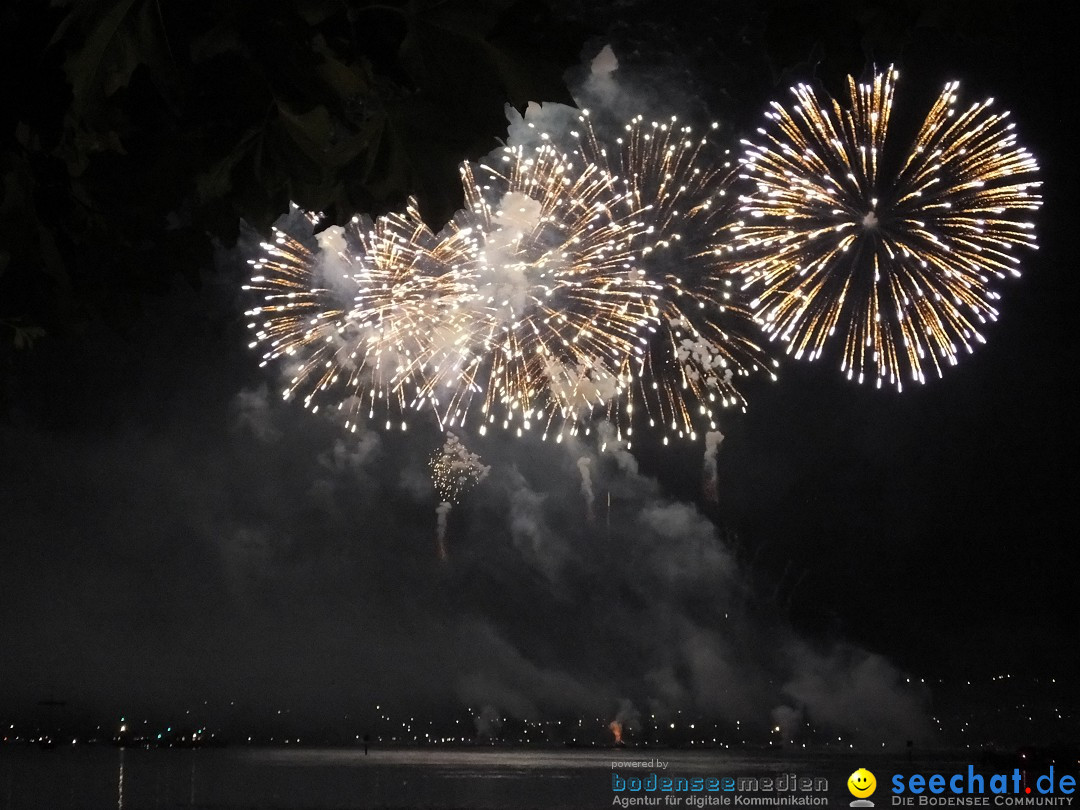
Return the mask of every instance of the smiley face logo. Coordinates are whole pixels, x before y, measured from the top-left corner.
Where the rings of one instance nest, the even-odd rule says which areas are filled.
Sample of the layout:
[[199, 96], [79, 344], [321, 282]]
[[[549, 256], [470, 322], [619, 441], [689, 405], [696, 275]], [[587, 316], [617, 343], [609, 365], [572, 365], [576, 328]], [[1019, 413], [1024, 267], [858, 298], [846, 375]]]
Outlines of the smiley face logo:
[[876, 778], [871, 772], [864, 768], [860, 768], [851, 774], [847, 782], [848, 790], [854, 797], [862, 799], [871, 796], [874, 792], [876, 788]]

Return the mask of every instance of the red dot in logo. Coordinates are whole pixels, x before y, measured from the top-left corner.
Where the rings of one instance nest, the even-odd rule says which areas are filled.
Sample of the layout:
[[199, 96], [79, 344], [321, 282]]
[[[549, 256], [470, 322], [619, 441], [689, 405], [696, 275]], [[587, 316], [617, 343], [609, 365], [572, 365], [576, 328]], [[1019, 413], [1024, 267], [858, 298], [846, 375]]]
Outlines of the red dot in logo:
[[1031, 793], [1031, 789], [1030, 787], [1026, 787], [1025, 789], [1025, 793], [1029, 794]]

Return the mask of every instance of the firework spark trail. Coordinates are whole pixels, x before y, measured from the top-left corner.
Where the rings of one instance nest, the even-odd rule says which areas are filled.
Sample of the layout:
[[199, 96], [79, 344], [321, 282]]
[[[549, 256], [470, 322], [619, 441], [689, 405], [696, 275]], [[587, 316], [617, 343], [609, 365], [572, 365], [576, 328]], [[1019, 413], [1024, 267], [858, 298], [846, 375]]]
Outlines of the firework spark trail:
[[717, 457], [719, 448], [724, 439], [724, 434], [718, 431], [708, 431], [705, 436], [705, 448], [703, 460], [703, 489], [706, 498], [713, 502], [718, 502], [718, 480]]
[[457, 503], [468, 490], [486, 478], [490, 471], [490, 466], [483, 464], [480, 455], [470, 451], [453, 432], [448, 432], [442, 448], [431, 459], [429, 464], [433, 482], [442, 500], [436, 508], [437, 530], [436, 540], [439, 559], [447, 559], [447, 540], [448, 520], [453, 504]]
[[886, 141], [898, 73], [890, 68], [865, 84], [849, 79], [849, 107], [822, 104], [811, 87], [801, 84], [791, 89], [797, 103], [790, 110], [775, 102], [761, 130], [765, 145], [746, 144], [742, 175], [757, 186], [741, 200], [744, 218], [729, 230], [738, 243], [739, 271], [747, 274], [746, 288], [759, 291], [754, 313], [772, 340], [781, 340], [796, 358], [817, 359], [832, 339], [843, 344], [841, 371], [861, 382], [868, 376], [902, 389], [904, 375], [923, 383], [929, 371], [941, 375], [946, 364], [956, 364], [961, 348], [969, 353], [983, 338], [978, 326], [998, 316], [992, 281], [1020, 273], [1015, 247], [1036, 247], [1032, 223], [1020, 217], [1040, 207], [1036, 161], [1017, 141], [1008, 112], [993, 113], [993, 99], [958, 108], [955, 82], [948, 83], [930, 109], [896, 174], [885, 172]]

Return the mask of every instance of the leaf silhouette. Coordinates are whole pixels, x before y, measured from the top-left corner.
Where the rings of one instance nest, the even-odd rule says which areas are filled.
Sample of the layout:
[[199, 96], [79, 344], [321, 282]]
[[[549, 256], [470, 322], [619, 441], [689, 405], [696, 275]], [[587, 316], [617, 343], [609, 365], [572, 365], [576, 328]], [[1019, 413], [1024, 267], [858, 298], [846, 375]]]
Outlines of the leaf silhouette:
[[136, 68], [141, 65], [149, 67], [160, 92], [170, 97], [176, 84], [175, 69], [161, 15], [160, 0], [79, 0], [58, 28], [51, 44], [68, 49], [64, 67], [73, 91], [72, 111], [80, 117], [93, 111], [95, 106], [128, 84]]

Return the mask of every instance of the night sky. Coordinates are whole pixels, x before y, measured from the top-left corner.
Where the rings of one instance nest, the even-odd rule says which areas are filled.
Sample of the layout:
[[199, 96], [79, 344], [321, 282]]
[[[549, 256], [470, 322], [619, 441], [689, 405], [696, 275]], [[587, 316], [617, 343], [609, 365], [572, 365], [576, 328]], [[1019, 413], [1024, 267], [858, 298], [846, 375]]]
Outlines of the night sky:
[[[111, 720], [130, 711], [166, 718], [205, 702], [238, 723], [287, 708], [297, 729], [330, 728], [345, 714], [369, 717], [376, 703], [437, 717], [488, 706], [515, 717], [613, 715], [629, 702], [638, 713], [689, 711], [763, 729], [796, 715], [865, 740], [933, 737], [932, 714], [963, 706], [991, 715], [990, 692], [963, 697], [959, 684], [1010, 672], [1020, 697], [1035, 679], [1056, 678], [1073, 710], [1066, 729], [1039, 722], [1025, 732], [1034, 741], [1077, 737], [1077, 514], [1076, 256], [1077, 189], [1071, 34], [1040, 4], [908, 6], [894, 14], [835, 3], [833, 17], [800, 4], [698, 11], [695, 3], [628, 3], [604, 13], [553, 7], [583, 37], [582, 64], [611, 42], [629, 87], [715, 116], [732, 145], [754, 131], [769, 99], [785, 99], [790, 82], [816, 79], [838, 94], [842, 75], [895, 61], [901, 72], [896, 106], [919, 114], [946, 80], [961, 79], [964, 101], [992, 95], [1015, 116], [1021, 139], [1039, 159], [1045, 203], [1037, 218], [1040, 250], [1023, 255], [1023, 277], [1000, 284], [1002, 318], [986, 330], [989, 342], [943, 377], [900, 393], [847, 384], [830, 364], [782, 360], [778, 383], [756, 380], [747, 388], [748, 412], [724, 414], [717, 504], [701, 498], [701, 446], [635, 442], [633, 456], [495, 435], [468, 442], [494, 470], [450, 515], [448, 562], [435, 558], [435, 495], [425, 465], [441, 439], [435, 427], [414, 418], [407, 433], [367, 430], [346, 436], [338, 424], [280, 400], [277, 378], [259, 367], [244, 324], [246, 264], [256, 233], [244, 229], [237, 245], [203, 234], [214, 253], [187, 279], [175, 274], [154, 294], [138, 292], [140, 311], [121, 327], [95, 319], [9, 353], [0, 435], [0, 717], [32, 717], [38, 700], [65, 699], [76, 715]], [[598, 519], [588, 524], [576, 461], [591, 457]]]

